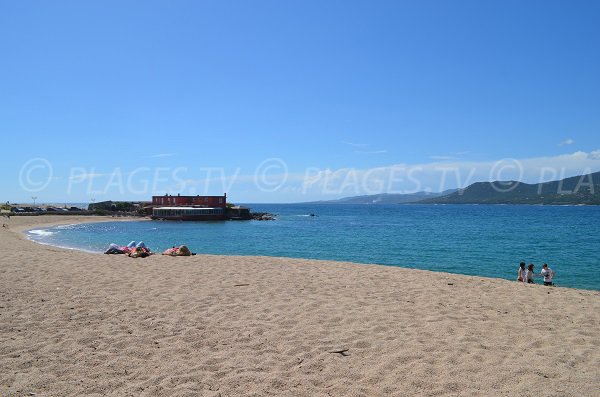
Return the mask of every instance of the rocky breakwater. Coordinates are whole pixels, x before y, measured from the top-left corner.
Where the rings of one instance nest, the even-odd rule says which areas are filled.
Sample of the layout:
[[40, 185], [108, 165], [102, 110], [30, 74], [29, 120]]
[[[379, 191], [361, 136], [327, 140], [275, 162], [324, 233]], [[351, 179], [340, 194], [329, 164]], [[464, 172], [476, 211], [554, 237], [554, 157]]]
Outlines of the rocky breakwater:
[[276, 218], [274, 214], [263, 212], [254, 212], [251, 214], [251, 218], [254, 220], [264, 221], [267, 220], [276, 220]]

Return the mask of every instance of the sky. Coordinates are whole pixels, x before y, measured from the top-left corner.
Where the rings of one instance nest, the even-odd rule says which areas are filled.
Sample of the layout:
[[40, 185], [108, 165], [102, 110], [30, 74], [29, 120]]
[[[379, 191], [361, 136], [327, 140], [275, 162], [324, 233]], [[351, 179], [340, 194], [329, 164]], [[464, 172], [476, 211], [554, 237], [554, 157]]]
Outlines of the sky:
[[534, 183], [600, 170], [600, 1], [222, 1], [0, 1], [0, 135], [2, 140], [0, 201], [17, 202], [84, 202], [110, 200], [145, 200], [160, 194], [227, 194], [232, 202], [299, 202], [387, 192], [443, 191], [483, 180], [518, 180]]

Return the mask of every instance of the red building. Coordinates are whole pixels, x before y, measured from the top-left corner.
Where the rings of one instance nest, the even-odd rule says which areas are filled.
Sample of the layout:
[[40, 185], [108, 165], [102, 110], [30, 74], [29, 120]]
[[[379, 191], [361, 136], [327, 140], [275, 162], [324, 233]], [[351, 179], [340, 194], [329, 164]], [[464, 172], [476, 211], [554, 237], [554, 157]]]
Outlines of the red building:
[[183, 196], [179, 195], [175, 196], [170, 195], [158, 196], [152, 196], [152, 206], [155, 207], [159, 206], [180, 207], [184, 207], [191, 206], [201, 208], [226, 208], [226, 193], [222, 196]]
[[222, 220], [229, 219], [228, 214], [226, 198], [226, 193], [222, 196], [180, 196], [182, 195], [173, 196], [168, 194], [163, 196], [152, 196], [152, 206], [147, 208], [148, 212], [152, 219], [173, 220]]

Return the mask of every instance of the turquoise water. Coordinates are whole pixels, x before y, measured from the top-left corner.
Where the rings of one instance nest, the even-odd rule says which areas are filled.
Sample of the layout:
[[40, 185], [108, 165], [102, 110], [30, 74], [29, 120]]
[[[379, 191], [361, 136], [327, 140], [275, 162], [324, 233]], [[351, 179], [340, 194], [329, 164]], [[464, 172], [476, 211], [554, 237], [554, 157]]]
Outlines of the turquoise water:
[[545, 261], [556, 272], [555, 283], [560, 286], [600, 290], [600, 207], [467, 205], [397, 205], [391, 206], [341, 205], [261, 205], [251, 205], [253, 210], [270, 212], [278, 215], [276, 221], [168, 222], [154, 221], [112, 222], [64, 226], [29, 231], [27, 236], [38, 242], [102, 253], [111, 241], [123, 246], [132, 240], [143, 241], [154, 251], [161, 251], [174, 245], [187, 244], [193, 252], [232, 255], [259, 255], [338, 260], [379, 264], [515, 280], [518, 264], [522, 260], [535, 263], [537, 273]]

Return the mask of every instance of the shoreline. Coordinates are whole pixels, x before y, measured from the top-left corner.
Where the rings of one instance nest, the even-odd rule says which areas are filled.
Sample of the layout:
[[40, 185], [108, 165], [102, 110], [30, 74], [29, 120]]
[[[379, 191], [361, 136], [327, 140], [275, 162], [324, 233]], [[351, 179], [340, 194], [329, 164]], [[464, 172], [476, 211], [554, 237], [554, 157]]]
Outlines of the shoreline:
[[[270, 257], [199, 255], [191, 257], [152, 256], [145, 259], [93, 254], [41, 245], [27, 239], [21, 231], [50, 224], [18, 221], [12, 217], [10, 230], [2, 230], [0, 265], [0, 368], [0, 395], [120, 395], [133, 394], [145, 396], [226, 395], [429, 395], [433, 396], [526, 395], [595, 396], [600, 386], [600, 292], [526, 285], [512, 281], [378, 265]], [[51, 222], [74, 223], [62, 218]]]
[[31, 230], [37, 227], [52, 227], [65, 225], [89, 223], [116, 222], [139, 221], [150, 220], [146, 218], [137, 218], [115, 217], [92, 215], [94, 216], [78, 215], [45, 215], [41, 216], [13, 216], [9, 222], [16, 219], [28, 218], [29, 219], [37, 219], [41, 220], [47, 218], [51, 218], [46, 222], [20, 222], [16, 227], [18, 228], [12, 230], [17, 231], [22, 233], [28, 230]]
[[[40, 242], [32, 239], [27, 236], [26, 232], [38, 228], [43, 228], [88, 223], [115, 222], [150, 221], [152, 219], [144, 218], [128, 218], [130, 217], [117, 218], [106, 216], [89, 216], [75, 215], [71, 216], [67, 215], [50, 215], [53, 218], [48, 222], [23, 222], [27, 225], [21, 225], [16, 229], [26, 240], [36, 244], [68, 250], [73, 250], [95, 255], [103, 254], [103, 251], [91, 251], [76, 247], [69, 247]], [[404, 269], [409, 270], [430, 273], [434, 275], [447, 275], [507, 281], [513, 283], [517, 281], [511, 279], [498, 277], [493, 277], [460, 273], [453, 273], [435, 270], [422, 269], [404, 266], [378, 263], [358, 262], [343, 260], [306, 258], [281, 256], [259, 255], [212, 254], [208, 254], [198, 253], [198, 255], [205, 255], [218, 257], [257, 258], [291, 259], [291, 260], [312, 261], [327, 263], [334, 262], [342, 264], [348, 264], [364, 266], [379, 266]], [[596, 292], [600, 293], [600, 289], [589, 289], [566, 286], [553, 286], [553, 288], [563, 288], [576, 290]], [[43, 218], [33, 217], [41, 220], [50, 216], [46, 214]], [[153, 256], [162, 254], [160, 252], [154, 252]], [[543, 284], [537, 283], [538, 287]]]
[[[28, 231], [35, 230], [38, 228], [50, 228], [60, 226], [64, 226], [91, 223], [116, 222], [145, 221], [150, 219], [144, 218], [117, 218], [106, 216], [95, 216], [75, 215], [71, 216], [67, 215], [57, 215], [49, 222], [35, 222], [30, 224], [26, 222], [22, 225], [18, 225], [17, 228], [12, 230], [24, 237], [28, 241], [36, 244], [68, 250], [73, 250], [90, 254], [98, 255], [104, 253], [101, 251], [91, 251], [80, 248], [69, 247], [51, 244], [38, 241], [31, 239], [27, 234]], [[56, 219], [61, 219], [60, 221], [56, 221]], [[46, 217], [53, 215], [45, 215]], [[64, 220], [61, 218], [68, 218]]]

